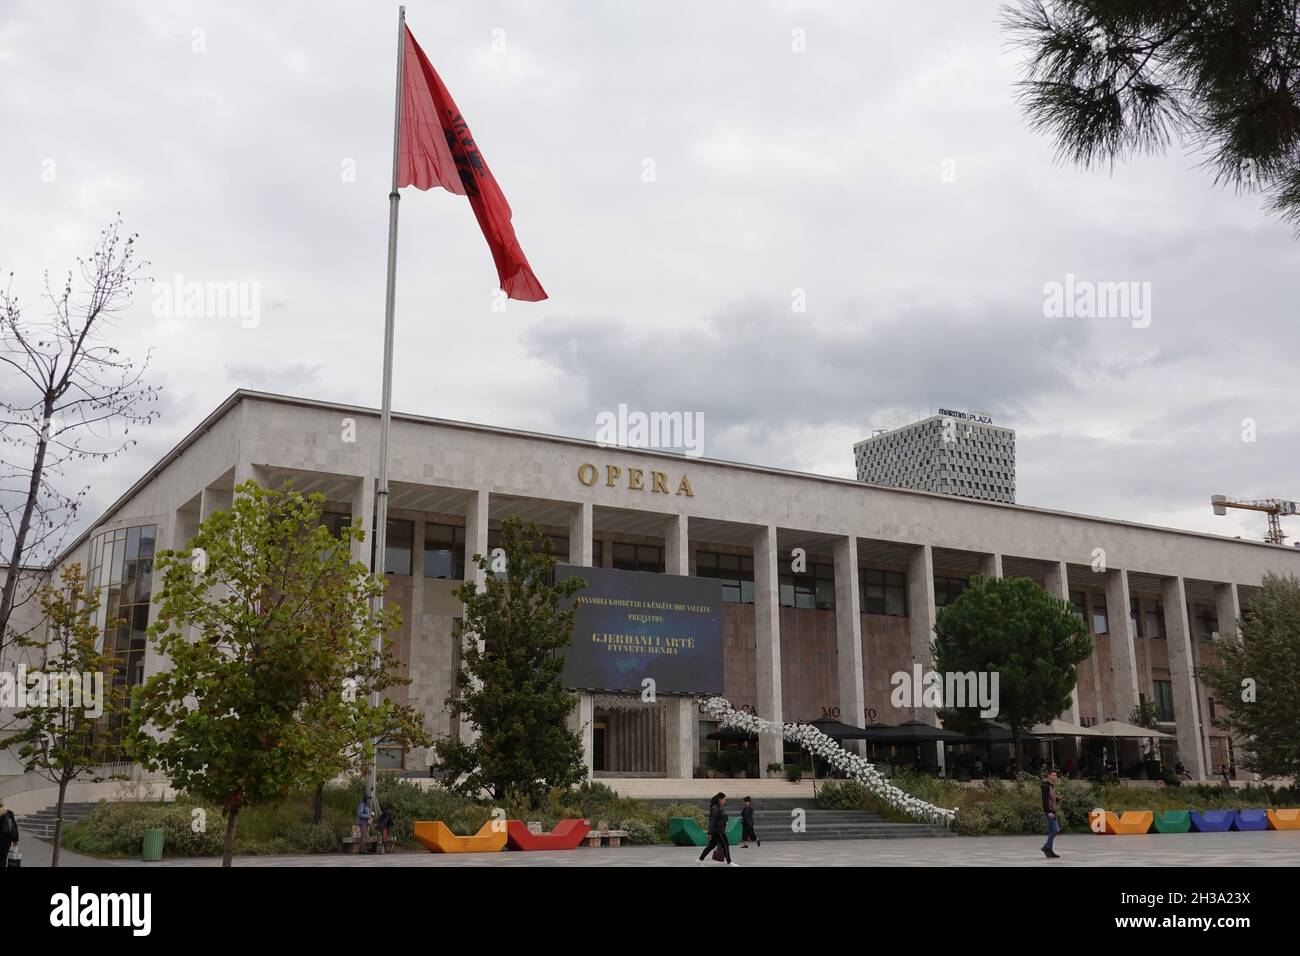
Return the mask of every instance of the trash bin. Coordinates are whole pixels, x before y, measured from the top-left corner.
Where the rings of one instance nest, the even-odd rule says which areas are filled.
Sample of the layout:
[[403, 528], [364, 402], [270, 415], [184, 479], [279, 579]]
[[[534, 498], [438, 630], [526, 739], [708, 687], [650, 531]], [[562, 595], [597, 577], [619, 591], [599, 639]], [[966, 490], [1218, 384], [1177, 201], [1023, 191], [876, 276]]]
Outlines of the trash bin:
[[150, 828], [143, 831], [143, 845], [142, 860], [146, 862], [156, 862], [161, 861], [163, 854], [164, 830], [160, 828]]

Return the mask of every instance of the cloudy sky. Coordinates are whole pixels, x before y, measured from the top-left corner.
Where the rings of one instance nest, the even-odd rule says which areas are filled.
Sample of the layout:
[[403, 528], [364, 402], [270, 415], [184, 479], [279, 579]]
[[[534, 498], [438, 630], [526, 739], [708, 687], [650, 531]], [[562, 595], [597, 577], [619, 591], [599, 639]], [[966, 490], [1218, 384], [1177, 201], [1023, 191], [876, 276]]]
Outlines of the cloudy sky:
[[[402, 411], [593, 438], [597, 413], [618, 407], [704, 412], [707, 456], [852, 477], [852, 444], [879, 423], [930, 405], [982, 409], [1018, 431], [1018, 498], [1023, 504], [1262, 538], [1263, 515], [1211, 516], [1209, 495], [1300, 497], [1293, 340], [1299, 243], [1250, 196], [1216, 188], [1190, 148], [1093, 172], [1055, 164], [1052, 142], [1029, 131], [1013, 99], [1021, 53], [1009, 47], [993, 1], [928, 0], [924, 3], [408, 0], [408, 23], [454, 96], [513, 208], [517, 235], [551, 299], [493, 310], [496, 271], [464, 198], [405, 190], [401, 211], [394, 408]], [[237, 386], [378, 406], [397, 5], [372, 2], [6, 2], [0, 14], [0, 271], [37, 312], [42, 271], [65, 272], [119, 210], [159, 281], [256, 283], [258, 321], [157, 315], [147, 286], [114, 333], [129, 355], [152, 353], [149, 380], [164, 387], [163, 415], [125, 459], [68, 475], [89, 485], [96, 514]], [[1045, 283], [1081, 281], [1150, 283], [1149, 320], [1045, 316]], [[1243, 419], [1255, 421], [1255, 441], [1243, 441]]]

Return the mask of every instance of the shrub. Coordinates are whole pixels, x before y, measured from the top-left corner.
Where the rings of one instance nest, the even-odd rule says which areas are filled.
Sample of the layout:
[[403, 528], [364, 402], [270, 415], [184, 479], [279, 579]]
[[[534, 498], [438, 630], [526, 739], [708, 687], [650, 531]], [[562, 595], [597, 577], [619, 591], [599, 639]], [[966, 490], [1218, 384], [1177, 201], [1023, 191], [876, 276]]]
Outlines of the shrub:
[[788, 782], [797, 783], [801, 781], [803, 773], [802, 768], [797, 764], [791, 763], [785, 765], [785, 775]]
[[653, 824], [638, 818], [633, 817], [624, 820], [618, 825], [618, 829], [626, 830], [628, 834], [627, 838], [628, 844], [639, 845], [652, 845], [660, 842], [657, 829]]

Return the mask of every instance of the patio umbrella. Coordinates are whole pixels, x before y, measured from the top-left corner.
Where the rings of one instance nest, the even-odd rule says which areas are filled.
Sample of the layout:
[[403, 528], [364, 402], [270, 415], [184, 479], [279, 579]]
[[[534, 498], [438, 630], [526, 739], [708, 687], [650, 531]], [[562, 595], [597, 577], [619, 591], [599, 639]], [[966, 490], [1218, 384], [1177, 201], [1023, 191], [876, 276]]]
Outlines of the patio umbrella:
[[[971, 743], [979, 742], [988, 744], [1001, 743], [1012, 743], [1014, 739], [1010, 729], [1004, 725], [997, 723], [991, 723], [978, 730], [967, 735]], [[1026, 732], [1021, 735], [1021, 740], [1027, 742], [1038, 742], [1039, 738], [1033, 734]]]
[[940, 741], [953, 744], [965, 742], [967, 738], [964, 734], [927, 724], [918, 720], [912, 720], [895, 727], [871, 731], [867, 739], [878, 743], [901, 744], [932, 742]]
[[1046, 724], [1037, 724], [1030, 731], [1039, 737], [1053, 742], [1050, 748], [1052, 765], [1055, 766], [1054, 741], [1064, 737], [1105, 737], [1109, 735], [1099, 732], [1096, 728], [1080, 726], [1058, 718]]
[[820, 718], [807, 723], [835, 741], [876, 739], [874, 733], [870, 730], [854, 726], [832, 718]]

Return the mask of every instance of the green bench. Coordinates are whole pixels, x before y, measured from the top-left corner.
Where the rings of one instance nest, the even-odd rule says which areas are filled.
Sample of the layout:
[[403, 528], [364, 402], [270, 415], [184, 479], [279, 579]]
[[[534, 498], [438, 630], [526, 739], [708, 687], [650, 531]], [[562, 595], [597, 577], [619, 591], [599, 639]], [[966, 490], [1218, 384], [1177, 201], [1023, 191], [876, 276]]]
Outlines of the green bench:
[[[673, 817], [669, 819], [668, 831], [670, 839], [675, 845], [705, 847], [709, 842], [708, 835], [692, 817]], [[729, 845], [736, 845], [740, 842], [742, 831], [742, 820], [737, 815], [728, 822], [727, 837]]]
[[1157, 833], [1185, 833], [1190, 831], [1191, 825], [1190, 812], [1185, 810], [1179, 811], [1159, 811], [1154, 814], [1153, 831]]

